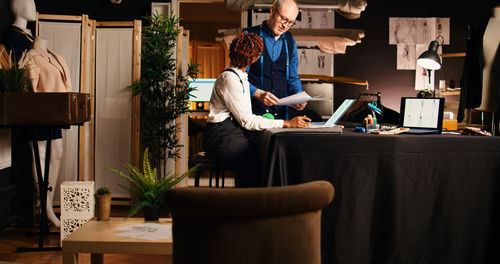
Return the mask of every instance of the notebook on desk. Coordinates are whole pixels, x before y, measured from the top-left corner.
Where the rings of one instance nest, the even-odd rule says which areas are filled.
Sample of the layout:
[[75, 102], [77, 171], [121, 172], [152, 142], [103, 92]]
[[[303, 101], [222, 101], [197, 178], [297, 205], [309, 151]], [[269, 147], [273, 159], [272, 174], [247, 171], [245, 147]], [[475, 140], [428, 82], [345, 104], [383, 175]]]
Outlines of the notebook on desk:
[[330, 128], [335, 126], [338, 121], [346, 112], [356, 100], [357, 99], [345, 99], [343, 102], [326, 122], [311, 122], [310, 128]]
[[442, 131], [442, 127], [444, 111], [444, 98], [421, 98], [403, 97], [401, 100], [400, 115], [401, 113], [401, 120], [400, 127], [409, 128], [409, 130], [403, 133], [422, 134], [440, 134]]

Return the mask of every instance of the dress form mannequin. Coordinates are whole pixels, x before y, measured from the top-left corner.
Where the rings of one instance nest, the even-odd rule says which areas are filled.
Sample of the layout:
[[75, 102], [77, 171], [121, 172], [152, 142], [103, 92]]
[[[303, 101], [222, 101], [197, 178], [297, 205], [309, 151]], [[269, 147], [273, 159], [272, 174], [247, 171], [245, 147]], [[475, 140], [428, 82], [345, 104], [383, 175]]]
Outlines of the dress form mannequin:
[[31, 31], [27, 27], [27, 21], [36, 21], [36, 9], [35, 5], [34, 0], [11, 0], [11, 9], [15, 17], [14, 21], [12, 25], [31, 35], [32, 35]]
[[497, 52], [500, 42], [500, 6], [493, 7], [493, 17], [490, 18], [483, 37], [483, 51], [484, 57], [483, 80], [481, 105], [477, 108], [475, 110], [486, 112], [496, 112], [498, 108], [497, 94], [498, 87], [493, 85], [492, 78], [497, 78], [492, 70], [492, 66], [494, 65], [496, 57]]
[[13, 57], [14, 55], [17, 62], [24, 51], [28, 50], [31, 46], [33, 42], [34, 38], [31, 32], [27, 27], [28, 21], [36, 21], [36, 9], [35, 5], [34, 0], [11, 0], [11, 5], [10, 3], [11, 10], [15, 17], [14, 21], [10, 28], [5, 33], [2, 37], [2, 43], [6, 46], [8, 50], [13, 52]]
[[[55, 226], [60, 227], [60, 222], [54, 213], [52, 204], [55, 188], [61, 167], [61, 162], [63, 155], [63, 145], [61, 137], [55, 137], [51, 134], [51, 148], [49, 178], [49, 189], [47, 192], [47, 202], [46, 206], [47, 210], [47, 217]], [[50, 67], [54, 64], [60, 64], [57, 62], [63, 58], [56, 59], [55, 54], [47, 48], [48, 40], [38, 37], [34, 40], [33, 49], [27, 53], [28, 57], [32, 53], [38, 54], [43, 53], [44, 60], [50, 60], [53, 64], [38, 64], [35, 60], [29, 61], [26, 67], [29, 69], [34, 67], [43, 68]], [[45, 157], [47, 140], [42, 140], [38, 142], [38, 146], [40, 158], [40, 164], [42, 168], [44, 168], [45, 162]], [[45, 91], [36, 88], [39, 79], [43, 80], [48, 77], [43, 75], [52, 75], [53, 72], [47, 72], [42, 69], [37, 71], [39, 75], [33, 83], [34, 91], [43, 92]], [[54, 75], [56, 76], [48, 76], [51, 78], [63, 78], [56, 68]], [[36, 164], [33, 163], [33, 175], [36, 175]], [[60, 134], [60, 128], [52, 128], [51, 133], [56, 130]], [[62, 87], [60, 91], [68, 91], [66, 87]], [[33, 55], [36, 57], [40, 57], [40, 55]], [[35, 177], [35, 182], [37, 182], [37, 177]], [[45, 178], [44, 174], [41, 178]]]

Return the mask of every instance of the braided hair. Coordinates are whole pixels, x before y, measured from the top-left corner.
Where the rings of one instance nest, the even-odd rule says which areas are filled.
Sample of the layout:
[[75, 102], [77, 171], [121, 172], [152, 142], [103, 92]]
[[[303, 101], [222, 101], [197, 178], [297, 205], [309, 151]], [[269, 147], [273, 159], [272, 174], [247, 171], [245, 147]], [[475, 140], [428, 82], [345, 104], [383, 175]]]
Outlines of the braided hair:
[[263, 50], [263, 42], [261, 38], [257, 34], [251, 33], [240, 33], [235, 37], [231, 43], [229, 50], [229, 56], [233, 65], [239, 68], [241, 68], [251, 65], [256, 56], [257, 58]]

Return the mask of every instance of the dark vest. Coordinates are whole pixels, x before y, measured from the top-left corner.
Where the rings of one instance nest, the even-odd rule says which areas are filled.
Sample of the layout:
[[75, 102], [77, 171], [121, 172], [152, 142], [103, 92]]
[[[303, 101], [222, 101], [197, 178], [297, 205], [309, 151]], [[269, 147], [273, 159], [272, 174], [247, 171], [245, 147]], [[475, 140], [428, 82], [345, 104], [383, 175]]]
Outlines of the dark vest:
[[[263, 73], [261, 70], [261, 60], [259, 60], [250, 66], [248, 77], [249, 82], [259, 89], [273, 93], [276, 97], [280, 98], [288, 96], [287, 75], [286, 77], [287, 67], [286, 48], [283, 44], [279, 58], [274, 62], [272, 61], [267, 49], [265, 46], [261, 57], [263, 56]], [[254, 114], [261, 115], [267, 112], [273, 113], [277, 119], [286, 119], [287, 106], [274, 106], [270, 107], [266, 106], [260, 101], [252, 98], [252, 110]], [[290, 32], [285, 32], [284, 35], [288, 48], [289, 61], [291, 61], [291, 57], [293, 52], [293, 40]], [[249, 33], [254, 33], [260, 36], [260, 31], [262, 26], [257, 26], [246, 29]], [[261, 75], [263, 78], [263, 84], [261, 84]]]

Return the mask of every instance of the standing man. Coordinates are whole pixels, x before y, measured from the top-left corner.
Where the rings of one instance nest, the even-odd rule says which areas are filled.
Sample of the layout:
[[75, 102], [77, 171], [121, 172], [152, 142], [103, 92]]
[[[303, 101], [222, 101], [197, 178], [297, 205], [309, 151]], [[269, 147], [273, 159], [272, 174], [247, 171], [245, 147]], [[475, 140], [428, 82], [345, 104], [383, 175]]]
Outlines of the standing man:
[[[294, 25], [299, 11], [297, 4], [294, 0], [275, 0], [270, 10], [270, 17], [260, 25], [248, 28], [244, 32], [257, 34], [264, 40], [264, 50], [259, 60], [251, 65], [247, 70], [252, 98], [252, 110], [254, 114], [261, 115], [267, 112], [272, 113], [276, 119], [288, 119], [288, 106], [276, 106], [280, 98], [302, 92], [302, 85], [298, 73], [298, 58], [296, 41], [288, 29]], [[299, 111], [304, 109], [306, 102], [290, 106]]]

